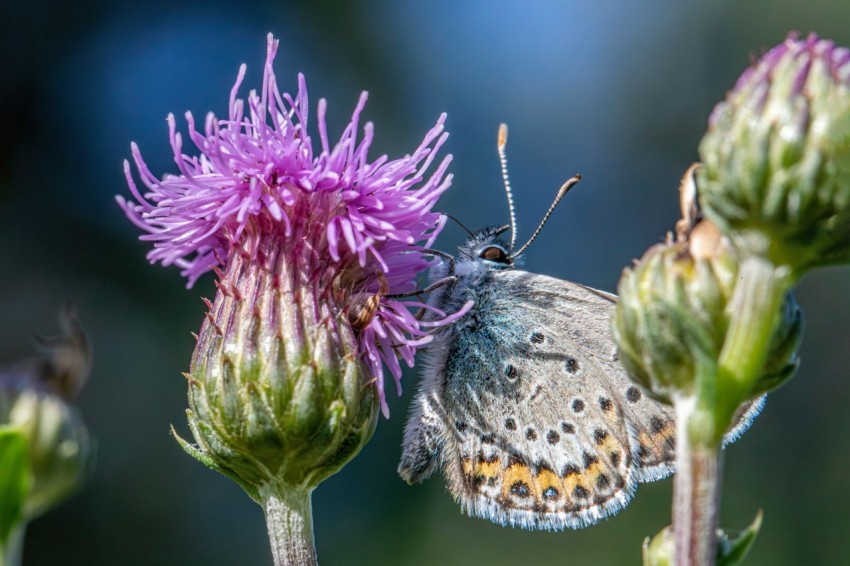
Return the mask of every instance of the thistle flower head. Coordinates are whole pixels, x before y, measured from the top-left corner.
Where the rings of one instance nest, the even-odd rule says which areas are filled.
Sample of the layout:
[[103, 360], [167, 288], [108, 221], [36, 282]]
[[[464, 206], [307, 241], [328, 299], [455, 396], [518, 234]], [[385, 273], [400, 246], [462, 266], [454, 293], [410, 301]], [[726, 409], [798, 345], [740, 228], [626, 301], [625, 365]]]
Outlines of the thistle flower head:
[[[189, 372], [189, 423], [198, 446], [180, 442], [192, 456], [237, 481], [258, 502], [270, 485], [298, 485], [310, 490], [352, 458], [373, 433], [378, 403], [388, 416], [383, 379], [385, 366], [400, 387], [401, 359], [412, 367], [417, 347], [430, 341], [429, 329], [451, 322], [464, 313], [440, 312], [416, 299], [417, 277], [434, 263], [424, 252], [444, 225], [443, 216], [431, 210], [450, 183], [449, 155], [435, 164], [436, 153], [446, 140], [443, 115], [414, 151], [398, 159], [368, 157], [374, 126], [367, 122], [358, 138], [366, 94], [362, 94], [340, 139], [332, 145], [326, 128], [326, 102], [319, 100], [316, 117], [317, 145], [307, 127], [310, 116], [305, 80], [301, 75], [296, 96], [279, 92], [272, 66], [279, 43], [269, 35], [262, 90], [242, 99], [236, 97], [246, 69], [243, 65], [231, 94], [227, 119], [208, 114], [201, 134], [188, 112], [189, 137], [201, 154], [186, 156], [173, 116], [168, 117], [171, 143], [179, 173], [158, 179], [147, 169], [135, 144], [131, 151], [146, 192], [140, 193], [125, 162], [126, 178], [136, 202], [117, 198], [128, 217], [147, 233], [141, 238], [154, 244], [147, 257], [153, 262], [179, 265], [191, 286], [204, 272], [215, 271], [218, 289], [201, 329]], [[432, 310], [424, 320], [410, 309]]]
[[787, 266], [796, 276], [813, 266], [850, 261], [850, 88], [850, 51], [813, 35], [801, 40], [792, 34], [785, 42], [773, 48], [743, 73], [725, 100], [717, 105], [709, 120], [709, 129], [700, 145], [700, 155], [704, 165], [700, 172], [700, 184], [707, 216], [717, 223], [745, 255], [761, 255], [777, 266]]
[[[279, 43], [269, 34], [262, 89], [243, 100], [236, 96], [246, 71], [243, 64], [231, 93], [228, 116], [224, 120], [208, 113], [201, 133], [191, 113], [186, 114], [190, 138], [201, 155], [187, 156], [173, 116], [168, 117], [171, 144], [179, 173], [158, 179], [147, 168], [135, 143], [131, 152], [146, 193], [139, 191], [126, 161], [125, 174], [135, 201], [116, 198], [128, 217], [147, 233], [140, 238], [153, 243], [148, 260], [181, 267], [190, 287], [204, 272], [225, 267], [250, 234], [276, 240], [286, 251], [286, 260], [297, 275], [297, 284], [334, 292], [335, 308], [343, 310], [355, 324], [358, 356], [365, 362], [376, 385], [384, 414], [388, 414], [384, 391], [384, 364], [400, 388], [400, 357], [411, 367], [416, 348], [429, 341], [428, 325], [411, 315], [410, 308], [428, 308], [417, 300], [401, 300], [391, 296], [415, 290], [418, 276], [431, 265], [419, 246], [429, 246], [443, 226], [444, 218], [431, 210], [452, 179], [446, 172], [451, 155], [434, 165], [435, 155], [446, 139], [443, 114], [414, 152], [392, 161], [386, 155], [370, 160], [368, 154], [374, 135], [373, 123], [364, 124], [362, 137], [357, 138], [367, 93], [361, 95], [350, 122], [334, 145], [327, 132], [325, 99], [318, 102], [316, 120], [317, 146], [308, 130], [309, 110], [305, 79], [299, 74], [297, 95], [279, 92], [272, 66]], [[451, 322], [453, 313], [436, 312], [437, 324]]]

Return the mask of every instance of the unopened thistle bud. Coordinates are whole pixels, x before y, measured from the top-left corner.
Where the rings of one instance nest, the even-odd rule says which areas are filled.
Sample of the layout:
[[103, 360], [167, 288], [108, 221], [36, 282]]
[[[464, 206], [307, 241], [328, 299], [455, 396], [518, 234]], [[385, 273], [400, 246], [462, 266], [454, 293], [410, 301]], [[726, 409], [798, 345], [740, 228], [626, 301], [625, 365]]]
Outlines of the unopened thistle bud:
[[709, 121], [709, 128], [699, 148], [702, 165], [700, 183], [706, 215], [718, 224], [744, 255], [756, 255], [766, 258], [774, 265], [788, 270], [792, 280], [816, 265], [850, 262], [850, 51], [813, 35], [800, 41], [793, 36], [767, 53], [742, 75], [725, 100], [717, 105]]
[[[620, 351], [620, 358], [629, 375], [656, 397], [669, 403], [676, 398], [694, 397], [700, 394], [700, 379], [715, 379], [718, 360], [725, 341], [731, 313], [731, 301], [740, 276], [736, 251], [711, 221], [698, 217], [695, 192], [688, 199], [693, 202], [692, 217], [680, 222], [678, 239], [651, 247], [633, 268], [624, 270], [618, 289], [620, 298], [614, 321], [614, 335]], [[716, 400], [729, 406], [722, 412], [732, 415], [738, 406], [781, 384], [794, 373], [797, 363], [796, 353], [802, 330], [802, 314], [789, 292], [781, 307], [781, 321], [773, 337], [768, 356], [757, 379], [747, 391], [740, 391], [735, 397]], [[722, 436], [730, 423], [720, 423], [716, 433]]]
[[42, 357], [24, 361], [10, 368], [0, 370], [0, 490], [0, 549], [6, 549], [16, 529], [44, 513], [64, 500], [79, 487], [91, 464], [92, 450], [90, 438], [73, 401], [90, 374], [91, 354], [86, 334], [67, 306], [62, 320], [65, 333], [60, 337], [40, 339], [44, 353]]
[[[377, 395], [358, 356], [357, 341], [344, 308], [344, 292], [321, 278], [328, 275], [304, 242], [318, 239], [316, 234], [296, 232], [293, 238], [275, 237], [252, 225], [230, 252], [225, 270], [221, 275], [218, 295], [203, 324], [188, 375], [189, 385], [189, 424], [205, 459], [210, 458], [218, 469], [237, 480], [257, 500], [257, 487], [269, 482], [314, 486], [345, 464], [370, 439], [377, 419]], [[308, 223], [298, 228], [315, 231], [321, 227]], [[303, 278], [313, 271], [315, 279]]]

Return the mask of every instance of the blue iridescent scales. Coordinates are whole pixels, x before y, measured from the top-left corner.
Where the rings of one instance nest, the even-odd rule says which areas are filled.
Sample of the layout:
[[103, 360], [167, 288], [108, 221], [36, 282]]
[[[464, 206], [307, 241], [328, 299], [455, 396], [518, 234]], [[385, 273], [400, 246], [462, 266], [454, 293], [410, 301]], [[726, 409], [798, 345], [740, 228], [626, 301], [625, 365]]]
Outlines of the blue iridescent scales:
[[[647, 397], [628, 379], [618, 360], [609, 324], [617, 301], [614, 295], [547, 276], [515, 270], [507, 244], [499, 238], [505, 228], [491, 228], [477, 232], [459, 251], [458, 260], [437, 266], [431, 278], [447, 282], [430, 294], [429, 302], [444, 312], [453, 312], [469, 300], [476, 303], [465, 317], [437, 333], [422, 362], [425, 370], [406, 425], [399, 474], [410, 483], [422, 481], [441, 465], [448, 487], [466, 513], [506, 525], [545, 530], [585, 527], [621, 510], [630, 500], [638, 483], [660, 479], [670, 474], [675, 456], [675, 424], [672, 409]], [[760, 401], [742, 409], [737, 426], [726, 436], [729, 442], [742, 433], [762, 407]]]

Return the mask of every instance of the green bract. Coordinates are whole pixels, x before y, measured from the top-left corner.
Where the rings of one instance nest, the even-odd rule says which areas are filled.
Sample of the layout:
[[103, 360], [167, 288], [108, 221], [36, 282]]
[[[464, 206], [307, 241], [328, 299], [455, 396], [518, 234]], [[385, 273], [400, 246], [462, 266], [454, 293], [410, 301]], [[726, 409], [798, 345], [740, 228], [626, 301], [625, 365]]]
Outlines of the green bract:
[[699, 150], [703, 166], [698, 173], [705, 214], [717, 223], [744, 255], [760, 255], [779, 267], [787, 267], [795, 278], [814, 266], [850, 262], [850, 93], [850, 50], [834, 47], [832, 42], [812, 36], [802, 41], [790, 38], [767, 53], [741, 77], [726, 99], [715, 108]]
[[0, 549], [4, 549], [16, 534], [24, 520], [24, 509], [26, 498], [30, 488], [30, 478], [27, 460], [27, 439], [22, 433], [9, 426], [0, 426]]

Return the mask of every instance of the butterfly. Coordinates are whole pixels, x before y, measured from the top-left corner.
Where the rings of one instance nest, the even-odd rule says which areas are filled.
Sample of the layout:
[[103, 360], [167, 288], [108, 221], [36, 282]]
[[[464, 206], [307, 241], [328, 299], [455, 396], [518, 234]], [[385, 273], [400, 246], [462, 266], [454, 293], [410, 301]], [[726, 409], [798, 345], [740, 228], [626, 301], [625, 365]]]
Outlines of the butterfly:
[[[431, 278], [443, 284], [430, 286], [429, 303], [443, 312], [457, 312], [468, 300], [475, 303], [466, 316], [436, 333], [422, 360], [425, 370], [405, 427], [399, 473], [408, 483], [422, 482], [440, 465], [450, 491], [466, 513], [505, 525], [544, 530], [585, 527], [615, 513], [628, 504], [638, 483], [661, 479], [674, 471], [676, 426], [673, 409], [656, 401], [629, 380], [618, 359], [610, 325], [617, 301], [616, 295], [560, 279], [516, 269], [516, 260], [538, 234], [559, 201], [579, 179], [578, 175], [565, 183], [534, 235], [520, 250], [514, 252], [515, 221], [504, 152], [507, 130], [501, 125], [498, 145], [511, 214], [511, 225], [476, 230], [458, 251], [458, 259], [443, 253], [443, 261], [432, 270]], [[747, 429], [764, 402], [760, 400], [744, 406], [726, 440], [731, 442]], [[512, 236], [508, 243], [503, 236], [510, 227]]]

